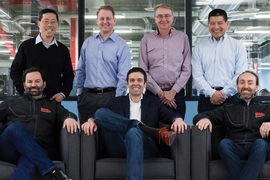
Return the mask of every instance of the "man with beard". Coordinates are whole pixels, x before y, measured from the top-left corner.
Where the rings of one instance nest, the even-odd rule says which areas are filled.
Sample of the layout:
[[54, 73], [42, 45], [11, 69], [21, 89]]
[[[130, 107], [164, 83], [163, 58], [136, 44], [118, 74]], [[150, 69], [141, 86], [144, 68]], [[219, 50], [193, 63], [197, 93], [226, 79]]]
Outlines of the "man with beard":
[[[198, 114], [194, 117], [193, 122], [201, 131], [207, 128], [212, 132], [212, 125], [221, 125], [224, 127], [227, 137], [220, 141], [219, 146], [219, 154], [227, 171], [233, 180], [253, 180], [257, 178], [265, 161], [270, 159], [270, 146], [268, 139], [270, 128], [270, 104], [259, 102], [255, 96], [256, 91], [258, 90], [259, 82], [258, 75], [250, 71], [245, 71], [237, 77], [237, 90], [239, 94], [239, 98], [237, 102], [233, 104], [225, 104], [213, 110]], [[243, 164], [242, 160], [246, 160], [246, 164]]]
[[46, 86], [45, 77], [42, 71], [36, 68], [29, 68], [23, 72], [22, 79], [25, 91], [23, 97], [16, 97], [8, 98], [0, 104], [0, 121], [6, 128], [0, 136], [0, 160], [17, 165], [17, 167], [11, 178], [13, 180], [17, 180], [21, 179], [28, 180], [34, 179], [35, 174], [38, 172], [43, 176], [48, 175], [52, 176], [56, 180], [69, 179], [56, 166], [52, 161], [58, 153], [57, 140], [56, 136], [59, 134], [59, 127], [66, 128], [69, 133], [75, 133], [80, 125], [76, 122], [77, 118], [76, 115], [70, 112], [59, 103], [55, 101], [50, 101], [45, 98], [43, 94], [43, 91]]

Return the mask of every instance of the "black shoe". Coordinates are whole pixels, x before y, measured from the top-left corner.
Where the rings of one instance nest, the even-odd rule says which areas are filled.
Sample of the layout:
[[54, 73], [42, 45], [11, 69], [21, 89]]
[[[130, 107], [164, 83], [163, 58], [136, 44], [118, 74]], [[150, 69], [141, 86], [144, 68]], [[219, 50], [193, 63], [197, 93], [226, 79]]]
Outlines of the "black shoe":
[[59, 168], [55, 168], [55, 169], [51, 171], [50, 175], [52, 176], [54, 180], [72, 180], [70, 179], [69, 179], [65, 173]]

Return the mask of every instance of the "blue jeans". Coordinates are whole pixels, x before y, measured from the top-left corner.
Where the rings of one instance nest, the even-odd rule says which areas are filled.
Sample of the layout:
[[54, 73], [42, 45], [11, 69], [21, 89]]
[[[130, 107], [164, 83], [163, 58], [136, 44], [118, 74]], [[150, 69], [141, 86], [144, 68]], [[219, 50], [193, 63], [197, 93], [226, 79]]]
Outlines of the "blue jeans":
[[12, 123], [3, 132], [0, 137], [0, 160], [17, 165], [16, 169], [12, 176], [11, 180], [30, 180], [34, 179], [35, 173], [36, 175], [37, 170], [44, 176], [56, 167], [54, 163], [48, 158], [44, 151], [29, 132], [24, 126], [19, 123]]
[[95, 121], [98, 126], [99, 134], [104, 144], [106, 150], [106, 154], [108, 157], [123, 158], [127, 158], [127, 180], [143, 180], [143, 159], [148, 158], [159, 157], [160, 155], [158, 148], [153, 140], [149, 137], [144, 134], [138, 127], [139, 121], [137, 120], [132, 120], [116, 113], [110, 110], [105, 108], [101, 108], [96, 111], [95, 116]]
[[[256, 180], [265, 162], [269, 157], [270, 149], [270, 143], [269, 143], [263, 139], [258, 139], [251, 144], [238, 144], [233, 142], [232, 140], [226, 138], [222, 140], [221, 140], [219, 144], [219, 153], [220, 155], [224, 165], [229, 174], [231, 179], [234, 180]], [[244, 164], [243, 160], [246, 160]]]
[[[176, 109], [172, 109], [175, 113], [177, 113], [181, 115], [183, 119], [185, 118], [186, 106], [185, 98], [184, 93], [184, 89], [183, 89], [178, 93], [176, 93], [175, 97], [174, 97], [176, 105], [177, 105], [177, 108]], [[147, 90], [146, 90], [145, 94], [147, 95], [158, 96], [154, 94], [151, 91]], [[171, 109], [171, 108], [167, 106], [166, 107], [170, 109]]]

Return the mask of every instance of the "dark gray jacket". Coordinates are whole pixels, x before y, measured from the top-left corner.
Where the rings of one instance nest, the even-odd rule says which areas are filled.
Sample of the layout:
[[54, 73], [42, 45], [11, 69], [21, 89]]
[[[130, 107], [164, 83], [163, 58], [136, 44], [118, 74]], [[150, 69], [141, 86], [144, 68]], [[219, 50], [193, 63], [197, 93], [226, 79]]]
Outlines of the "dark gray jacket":
[[226, 133], [227, 137], [235, 142], [254, 142], [257, 138], [262, 138], [259, 132], [260, 125], [264, 122], [270, 122], [270, 103], [265, 103], [259, 102], [256, 97], [251, 100], [248, 105], [244, 100], [240, 99], [234, 104], [226, 104], [213, 110], [198, 114], [193, 118], [193, 124], [196, 124], [199, 120], [203, 118], [209, 118], [213, 125], [223, 125], [224, 129]]
[[49, 101], [45, 98], [35, 100], [28, 94], [24, 94], [24, 97], [16, 97], [8, 98], [0, 104], [0, 122], [7, 126], [11, 123], [19, 122], [24, 125], [27, 129], [33, 136], [38, 143], [44, 148], [49, 156], [52, 157], [57, 149], [58, 145], [58, 141], [59, 133], [65, 119], [70, 117], [77, 120], [76, 115], [70, 112], [66, 109], [59, 103], [55, 101]]

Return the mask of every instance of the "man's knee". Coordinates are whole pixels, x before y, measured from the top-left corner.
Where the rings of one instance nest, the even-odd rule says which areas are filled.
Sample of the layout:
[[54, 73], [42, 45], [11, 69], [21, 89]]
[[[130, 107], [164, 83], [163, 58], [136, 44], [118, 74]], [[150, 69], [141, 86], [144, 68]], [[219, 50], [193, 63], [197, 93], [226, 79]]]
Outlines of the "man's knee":
[[97, 109], [97, 110], [94, 115], [95, 118], [99, 118], [102, 117], [107, 114], [108, 110], [107, 108], [101, 108]]
[[142, 140], [144, 134], [140, 129], [136, 127], [133, 127], [129, 129], [126, 134], [126, 139], [130, 139], [128, 138], [133, 139], [138, 139]]

